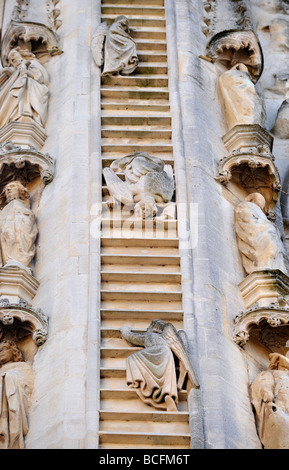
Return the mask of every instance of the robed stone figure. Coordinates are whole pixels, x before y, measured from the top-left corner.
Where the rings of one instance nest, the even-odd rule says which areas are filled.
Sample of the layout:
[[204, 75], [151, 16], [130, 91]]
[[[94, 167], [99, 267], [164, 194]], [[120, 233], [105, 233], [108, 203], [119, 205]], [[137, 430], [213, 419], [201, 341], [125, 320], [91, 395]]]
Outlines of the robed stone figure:
[[34, 122], [44, 128], [46, 122], [48, 105], [49, 92], [48, 88], [49, 80], [48, 74], [44, 66], [36, 59], [35, 55], [27, 50], [22, 50], [18, 47], [11, 50], [8, 57], [9, 66], [4, 68], [0, 77], [0, 128], [13, 121], [28, 122]]
[[35, 254], [35, 242], [38, 232], [35, 220], [35, 216], [31, 209], [25, 204], [25, 200], [29, 198], [29, 194], [26, 188], [18, 181], [12, 181], [5, 186], [3, 192], [6, 204], [0, 212], [0, 246], [2, 266], [16, 266], [30, 270], [30, 265]]
[[268, 369], [260, 373], [253, 382], [250, 388], [252, 404], [255, 412], [258, 434], [261, 441], [265, 449], [289, 449], [289, 360], [286, 356], [276, 353], [269, 354], [270, 363]]
[[287, 265], [285, 249], [278, 229], [267, 217], [264, 212], [265, 204], [265, 198], [259, 193], [252, 193], [242, 202], [235, 208], [235, 218], [237, 241], [244, 269], [248, 275], [257, 270], [264, 269], [278, 269], [287, 274]]
[[122, 75], [128, 75], [132, 73], [137, 66], [139, 61], [137, 55], [136, 44], [130, 34], [129, 20], [125, 16], [121, 15], [116, 18], [110, 27], [106, 23], [102, 23], [97, 29], [93, 37], [91, 46], [94, 59], [97, 65], [102, 68], [102, 76], [119, 74]]
[[34, 375], [31, 365], [23, 361], [22, 354], [15, 342], [6, 340], [0, 343], [0, 449], [23, 449], [25, 446], [25, 438], [29, 429], [28, 418], [31, 407], [31, 401], [34, 383]]

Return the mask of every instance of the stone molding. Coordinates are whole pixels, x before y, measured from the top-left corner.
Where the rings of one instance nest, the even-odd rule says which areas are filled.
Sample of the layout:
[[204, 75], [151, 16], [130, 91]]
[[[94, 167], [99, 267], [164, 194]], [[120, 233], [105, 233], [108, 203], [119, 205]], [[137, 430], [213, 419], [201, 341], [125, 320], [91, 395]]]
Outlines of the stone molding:
[[12, 297], [12, 299], [16, 298], [19, 300], [23, 300], [30, 304], [36, 294], [38, 288], [40, 284], [26, 269], [22, 269], [16, 266], [7, 266], [0, 268], [0, 302], [2, 297]]
[[[257, 301], [260, 306], [265, 306], [277, 301], [281, 302], [282, 299], [289, 294], [289, 277], [280, 270], [258, 270], [248, 275], [239, 285], [240, 291], [245, 303], [246, 308], [251, 308]], [[285, 299], [283, 303], [287, 303]]]

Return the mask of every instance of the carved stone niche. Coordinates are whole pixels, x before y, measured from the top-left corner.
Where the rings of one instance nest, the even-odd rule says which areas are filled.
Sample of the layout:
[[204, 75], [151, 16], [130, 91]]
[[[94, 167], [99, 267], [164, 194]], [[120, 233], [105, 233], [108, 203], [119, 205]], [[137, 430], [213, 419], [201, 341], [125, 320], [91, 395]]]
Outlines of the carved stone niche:
[[266, 202], [265, 211], [270, 218], [274, 219], [274, 208], [278, 200], [281, 187], [280, 175], [274, 163], [275, 158], [272, 153], [273, 137], [259, 125], [237, 125], [228, 132], [223, 138], [224, 144], [230, 154], [220, 160], [218, 166], [216, 179], [221, 183], [230, 189], [230, 191], [238, 197], [240, 197], [240, 187], [244, 197], [249, 194], [256, 192], [261, 193], [264, 197]]
[[[241, 312], [235, 319], [235, 325], [233, 335], [233, 339], [236, 344], [243, 347], [249, 340], [251, 335], [256, 335], [256, 329], [263, 327], [263, 332], [268, 326], [274, 328], [288, 326], [289, 322], [289, 308], [282, 307], [281, 308], [277, 301], [275, 304], [271, 304], [266, 307], [261, 307], [257, 304], [245, 312]], [[265, 343], [260, 334], [258, 339], [261, 343]], [[283, 345], [285, 345], [289, 338], [289, 333]], [[279, 336], [279, 332], [277, 330], [275, 336]]]
[[3, 66], [7, 66], [9, 52], [15, 47], [22, 44], [37, 56], [38, 59], [47, 55], [51, 56], [62, 53], [60, 46], [60, 42], [57, 32], [63, 21], [59, 20], [60, 10], [57, 6], [60, 0], [17, 0], [10, 17], [4, 26], [4, 35], [2, 36], [1, 51], [1, 58]]
[[289, 324], [289, 277], [279, 270], [261, 270], [252, 273], [245, 278], [239, 285], [240, 290], [247, 310], [239, 314], [235, 319], [235, 324], [233, 338], [238, 345], [243, 346], [247, 343], [250, 337], [252, 329], [256, 329], [260, 325], [266, 324], [273, 328]]
[[263, 68], [263, 53], [259, 42], [254, 32], [250, 30], [226, 30], [215, 35], [209, 42], [207, 48], [208, 52], [205, 58], [218, 65], [224, 70], [229, 70], [237, 64], [243, 64], [247, 67], [253, 82], [256, 83], [262, 74]]
[[28, 336], [32, 339], [34, 345], [38, 347], [42, 345], [46, 342], [48, 335], [48, 320], [42, 309], [35, 309], [31, 307], [23, 300], [21, 300], [17, 303], [10, 303], [8, 299], [0, 299], [0, 340], [9, 339], [17, 342]]
[[48, 154], [42, 154], [37, 148], [30, 145], [27, 147], [16, 145], [12, 142], [6, 142], [0, 143], [0, 209], [3, 204], [2, 194], [4, 186], [10, 181], [17, 180], [22, 181], [25, 186], [37, 178], [40, 178], [43, 184], [46, 185], [53, 181], [55, 173], [55, 160]]

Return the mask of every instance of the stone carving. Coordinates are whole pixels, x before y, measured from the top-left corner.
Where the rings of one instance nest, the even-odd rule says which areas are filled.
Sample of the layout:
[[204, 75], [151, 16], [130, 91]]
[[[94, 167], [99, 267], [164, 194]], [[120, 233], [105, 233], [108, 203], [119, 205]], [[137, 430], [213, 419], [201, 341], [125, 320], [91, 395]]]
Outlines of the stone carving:
[[220, 68], [229, 70], [238, 64], [244, 64], [247, 68], [253, 82], [256, 83], [262, 73], [263, 67], [263, 56], [260, 44], [254, 32], [249, 30], [244, 31], [238, 30], [229, 30], [227, 29], [215, 35], [210, 41], [208, 45], [208, 50], [207, 59], [221, 66]]
[[219, 79], [219, 86], [224, 105], [227, 123], [230, 129], [236, 125], [245, 124], [258, 124], [263, 126], [266, 117], [263, 105], [263, 101], [256, 89], [255, 85], [252, 80], [247, 67], [243, 64], [239, 63], [221, 75]]
[[6, 340], [0, 343], [0, 403], [0, 449], [23, 449], [25, 445], [24, 439], [28, 432], [28, 418], [31, 406], [31, 399], [34, 383], [34, 375], [31, 366], [23, 360], [22, 354], [15, 342]]
[[270, 362], [268, 369], [260, 373], [251, 385], [251, 400], [255, 411], [257, 428], [259, 437], [265, 449], [289, 449], [289, 361], [287, 357], [277, 353], [269, 354]]
[[[112, 205], [116, 200], [124, 204], [135, 204], [134, 211], [135, 217], [144, 219], [155, 216], [158, 210], [158, 205], [164, 207], [162, 216], [166, 218], [170, 217], [169, 204], [173, 196], [175, 187], [172, 167], [169, 165], [165, 165], [161, 159], [151, 156], [145, 152], [135, 152], [135, 153], [114, 161], [109, 168], [104, 168], [103, 172], [108, 188], [111, 197], [108, 201], [108, 205]], [[115, 172], [119, 172], [125, 175], [125, 181], [123, 181], [117, 176]]]
[[[21, 180], [25, 185], [34, 180], [35, 178], [40, 177], [44, 185], [49, 184], [53, 180], [55, 173], [55, 161], [48, 153], [42, 154], [37, 148], [30, 145], [26, 147], [13, 144], [12, 142], [0, 142], [0, 196], [7, 181], [16, 180]], [[1, 196], [0, 198], [0, 209], [1, 207]]]
[[265, 204], [265, 198], [259, 193], [253, 193], [246, 197], [245, 200], [238, 205], [235, 210], [235, 216], [237, 240], [244, 268], [247, 274], [260, 269], [279, 269], [285, 273], [287, 272], [286, 265], [286, 259], [285, 250], [278, 230], [274, 224], [267, 218], [263, 211]]
[[[12, 339], [17, 341], [28, 335], [31, 336], [33, 343], [38, 347], [42, 346], [46, 341], [48, 337], [48, 319], [41, 308], [35, 309], [29, 306], [27, 301], [20, 299], [18, 303], [10, 303], [9, 299], [5, 298], [0, 298], [0, 339], [6, 338], [6, 334], [13, 334]], [[9, 327], [9, 331], [5, 331], [7, 326]], [[9, 323], [6, 322], [9, 318]]]
[[281, 105], [278, 111], [275, 123], [273, 128], [272, 131], [275, 135], [276, 136], [281, 139], [289, 139], [289, 97], [288, 99], [284, 100]]
[[[144, 347], [145, 348], [131, 355], [127, 360], [127, 382], [130, 387], [134, 389], [143, 402], [156, 408], [171, 411], [177, 411], [178, 395], [178, 391], [183, 389], [186, 377], [188, 377], [189, 388], [199, 388], [198, 382], [190, 362], [185, 343], [186, 339], [184, 332], [177, 331], [171, 324], [161, 320], [153, 320], [148, 328], [144, 333], [134, 332], [129, 327], [125, 326], [121, 327], [121, 332], [123, 337], [132, 344]], [[177, 378], [174, 355], [179, 359], [179, 377]]]
[[105, 23], [100, 24], [93, 37], [91, 47], [94, 60], [98, 67], [102, 67], [102, 76], [115, 74], [128, 75], [134, 71], [138, 64], [138, 60], [135, 41], [132, 38], [130, 34], [131, 30], [129, 26], [129, 20], [124, 16], [118, 16], [110, 27]]
[[0, 128], [13, 121], [28, 122], [35, 122], [40, 126], [44, 128], [47, 116], [49, 92], [48, 88], [49, 80], [47, 71], [36, 58], [35, 55], [26, 50], [22, 50], [18, 47], [11, 50], [8, 58], [9, 66], [4, 68], [0, 80], [1, 87], [0, 90]]
[[1, 228], [0, 237], [0, 241], [2, 261], [2, 266], [16, 266], [30, 270], [30, 264], [35, 254], [35, 241], [38, 233], [33, 212], [25, 205], [24, 200], [29, 198], [29, 194], [26, 188], [18, 181], [14, 181], [7, 184], [4, 188], [4, 195], [7, 203], [0, 213], [0, 224]]

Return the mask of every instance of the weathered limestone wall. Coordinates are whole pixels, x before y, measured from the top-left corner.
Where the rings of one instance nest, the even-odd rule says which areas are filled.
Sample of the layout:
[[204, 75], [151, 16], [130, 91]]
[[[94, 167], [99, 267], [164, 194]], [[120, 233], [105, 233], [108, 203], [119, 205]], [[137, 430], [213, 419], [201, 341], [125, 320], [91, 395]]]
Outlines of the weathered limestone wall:
[[[50, 88], [51, 94], [47, 127], [48, 138], [44, 149], [56, 158], [57, 176], [54, 182], [44, 190], [36, 215], [40, 234], [38, 242], [35, 272], [41, 286], [34, 301], [35, 305], [43, 307], [49, 316], [49, 340], [37, 356], [35, 362], [36, 381], [35, 388], [35, 406], [31, 415], [30, 433], [27, 440], [27, 448], [82, 448], [90, 445], [87, 441], [91, 426], [97, 426], [97, 383], [92, 385], [93, 416], [90, 420], [90, 387], [98, 375], [96, 297], [99, 293], [98, 282], [98, 257], [94, 261], [94, 272], [91, 273], [90, 255], [97, 251], [97, 239], [90, 237], [90, 208], [94, 202], [94, 193], [99, 194], [99, 174], [95, 165], [95, 142], [91, 145], [91, 127], [93, 127], [93, 138], [97, 140], [97, 128], [95, 122], [99, 113], [97, 104], [92, 104], [94, 70], [91, 74], [90, 38], [92, 29], [97, 20], [97, 1], [61, 1], [61, 15], [63, 22], [61, 33], [63, 54], [52, 58], [46, 66], [51, 77]], [[95, 297], [90, 296], [92, 286]], [[93, 440], [97, 434], [93, 429]], [[94, 362], [92, 367], [90, 363], [91, 358]]]
[[[189, 332], [196, 365], [200, 377], [202, 398], [205, 448], [261, 448], [256, 434], [254, 418], [251, 408], [248, 392], [248, 377], [245, 357], [238, 347], [231, 341], [233, 320], [237, 313], [244, 308], [237, 286], [244, 276], [236, 243], [234, 228], [234, 207], [224, 196], [224, 188], [214, 179], [218, 161], [225, 152], [221, 138], [226, 133], [217, 88], [217, 77], [214, 65], [198, 58], [204, 52], [207, 40], [201, 31], [201, 20], [203, 13], [202, 3], [179, 1], [166, 3], [171, 10], [175, 2], [179, 72], [179, 91], [180, 97], [188, 200], [192, 204], [198, 204], [198, 218], [192, 222], [198, 224], [198, 238], [196, 246], [192, 252], [193, 281], [190, 287], [193, 297], [193, 313], [195, 328], [195, 333]], [[186, 198], [185, 194], [178, 196]]]
[[[59, 32], [63, 54], [50, 57], [45, 64], [50, 76], [50, 96], [48, 121], [46, 125], [47, 139], [42, 152], [48, 152], [56, 161], [56, 178], [43, 191], [41, 198], [33, 200], [39, 233], [34, 269], [35, 276], [41, 284], [32, 305], [42, 308], [49, 317], [49, 334], [47, 342], [39, 349], [34, 362], [35, 377], [34, 405], [30, 418], [30, 430], [26, 442], [26, 448], [98, 448], [100, 312], [100, 261], [99, 234], [101, 191], [100, 114], [99, 72], [92, 60], [90, 46], [91, 36], [100, 19], [100, 0], [61, 0], [62, 25]], [[193, 448], [246, 449], [260, 449], [249, 393], [249, 385], [266, 364], [267, 359], [262, 349], [255, 345], [241, 349], [232, 340], [234, 318], [245, 308], [238, 285], [245, 277], [236, 241], [234, 218], [235, 196], [216, 180], [218, 161], [227, 153], [221, 138], [227, 131], [217, 83], [217, 71], [214, 64], [198, 57], [205, 54], [208, 38], [202, 33], [204, 9], [202, 0], [166, 0], [167, 32], [170, 92], [178, 213], [191, 214], [189, 246], [181, 243], [184, 325], [190, 342], [192, 361], [200, 382], [200, 396], [197, 401], [193, 391], [190, 399], [192, 442]], [[274, 74], [286, 73], [287, 43], [286, 24], [277, 39], [271, 26], [277, 18], [287, 21], [276, 0], [274, 5], [256, 0], [251, 5], [251, 12], [265, 57], [265, 68], [258, 87], [264, 92], [267, 115], [265, 127], [269, 132], [273, 128], [278, 109], [285, 97], [285, 92], [271, 90], [275, 85]], [[285, 192], [288, 185], [287, 140], [275, 138], [273, 150]], [[10, 15], [15, 1], [8, 0], [6, 14]], [[283, 212], [287, 219], [286, 197], [283, 196]], [[224, 10], [230, 4], [229, 0], [223, 3]], [[218, 1], [219, 14], [222, 6]]]

